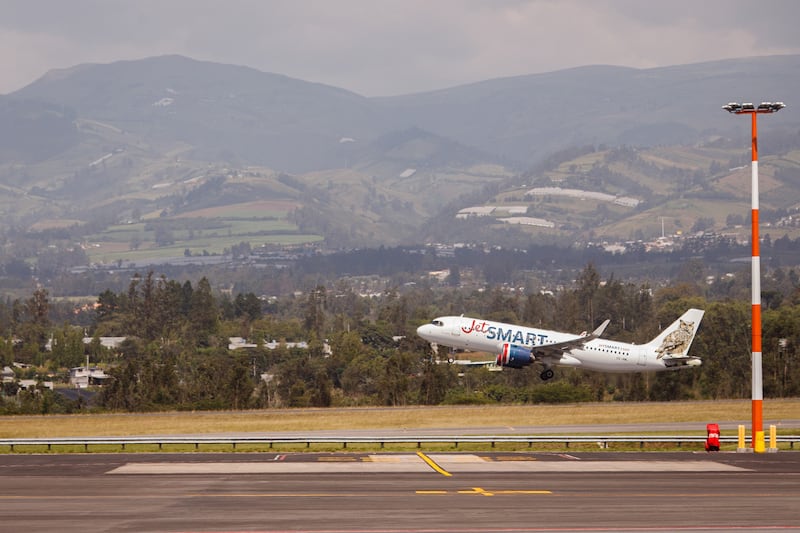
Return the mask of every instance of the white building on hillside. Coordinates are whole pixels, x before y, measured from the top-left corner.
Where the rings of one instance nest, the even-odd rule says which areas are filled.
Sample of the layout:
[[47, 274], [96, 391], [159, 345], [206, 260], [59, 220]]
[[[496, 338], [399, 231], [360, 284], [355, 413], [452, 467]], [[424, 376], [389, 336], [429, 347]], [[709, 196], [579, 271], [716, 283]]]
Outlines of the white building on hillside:
[[110, 376], [105, 373], [102, 369], [96, 367], [83, 366], [79, 367], [70, 368], [70, 376], [69, 381], [71, 386], [81, 389], [86, 388], [92, 385], [103, 385]]

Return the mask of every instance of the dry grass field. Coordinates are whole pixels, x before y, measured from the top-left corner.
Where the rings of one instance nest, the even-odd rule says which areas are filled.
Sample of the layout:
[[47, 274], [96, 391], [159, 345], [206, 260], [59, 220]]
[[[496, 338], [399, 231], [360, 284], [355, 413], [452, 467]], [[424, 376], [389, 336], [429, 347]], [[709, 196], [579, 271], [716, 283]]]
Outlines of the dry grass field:
[[[697, 432], [703, 434], [706, 422], [739, 422], [749, 425], [751, 400], [725, 400], [719, 401], [649, 403], [599, 403], [556, 405], [522, 405], [324, 409], [292, 409], [226, 412], [178, 412], [139, 414], [118, 414], [19, 416], [0, 417], [0, 438], [35, 438], [50, 437], [183, 435], [188, 434], [298, 432], [320, 430], [418, 429], [429, 428], [493, 428], [493, 434], [501, 427], [537, 426], [541, 433], [548, 433], [547, 426], [608, 424], [636, 424], [682, 422], [697, 422]], [[800, 399], [768, 400], [764, 402], [764, 425], [776, 423], [781, 433], [797, 433], [800, 426]]]

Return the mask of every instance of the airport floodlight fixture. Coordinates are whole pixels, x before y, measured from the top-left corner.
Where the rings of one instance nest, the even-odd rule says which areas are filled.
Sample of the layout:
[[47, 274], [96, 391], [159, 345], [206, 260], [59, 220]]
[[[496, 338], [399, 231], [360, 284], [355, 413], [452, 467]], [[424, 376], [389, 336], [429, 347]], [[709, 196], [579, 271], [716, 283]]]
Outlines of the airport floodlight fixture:
[[765, 450], [763, 423], [763, 390], [761, 312], [760, 258], [759, 243], [758, 156], [757, 129], [757, 114], [772, 114], [786, 107], [783, 102], [762, 102], [757, 107], [750, 103], [743, 103], [731, 102], [721, 107], [727, 112], [738, 115], [747, 114], [751, 115], [752, 138], [751, 207], [751, 300], [752, 354], [752, 426], [751, 445], [754, 451], [762, 454]]
[[743, 103], [731, 102], [721, 107], [723, 109], [733, 114], [756, 113], [774, 113], [787, 106], [782, 102], [763, 102], [756, 106], [751, 103]]

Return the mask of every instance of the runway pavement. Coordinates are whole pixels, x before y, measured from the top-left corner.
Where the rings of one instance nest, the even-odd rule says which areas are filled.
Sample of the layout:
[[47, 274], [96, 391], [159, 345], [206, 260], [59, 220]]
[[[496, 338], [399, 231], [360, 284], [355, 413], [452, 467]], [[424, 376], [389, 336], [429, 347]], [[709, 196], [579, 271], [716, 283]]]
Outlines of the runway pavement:
[[250, 454], [246, 453], [14, 455], [0, 455], [0, 531], [125, 532], [267, 532], [361, 533], [383, 531], [392, 533], [630, 531], [800, 531], [800, 453], [610, 453], [419, 453], [363, 454], [335, 453]]

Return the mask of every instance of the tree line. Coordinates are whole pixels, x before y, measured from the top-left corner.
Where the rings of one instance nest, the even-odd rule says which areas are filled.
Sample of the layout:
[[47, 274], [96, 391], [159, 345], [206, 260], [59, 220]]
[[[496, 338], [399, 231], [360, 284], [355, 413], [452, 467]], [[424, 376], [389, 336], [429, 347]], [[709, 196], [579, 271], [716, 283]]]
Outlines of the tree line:
[[[750, 393], [750, 311], [744, 282], [722, 278], [709, 285], [684, 280], [656, 289], [603, 276], [589, 263], [569, 287], [555, 292], [513, 291], [500, 284], [486, 291], [420, 284], [400, 287], [368, 299], [343, 282], [317, 285], [300, 294], [265, 302], [252, 293], [227, 294], [213, 289], [206, 277], [193, 284], [148, 274], [133, 276], [126, 291], [100, 293], [87, 321], [51, 302], [47, 290], [39, 287], [28, 300], [0, 303], [0, 354], [5, 365], [24, 362], [32, 367], [17, 371], [19, 377], [56, 381], [56, 393], [42, 388], [19, 394], [15, 383], [3, 384], [3, 412], [65, 412], [83, 409], [111, 411], [142, 411], [188, 409], [241, 409], [278, 407], [490, 403], [519, 403], [747, 398]], [[465, 313], [495, 320], [573, 332], [593, 329], [602, 319], [612, 319], [605, 336], [621, 341], [646, 343], [690, 306], [707, 310], [692, 350], [704, 359], [702, 367], [676, 372], [613, 375], [557, 367], [556, 378], [545, 384], [532, 370], [492, 372], [484, 368], [449, 364], [457, 354], [434, 350], [414, 333], [416, 327], [438, 315]], [[778, 270], [766, 279], [763, 319], [764, 391], [767, 397], [800, 395], [800, 366], [797, 359], [800, 336], [800, 293], [797, 276]], [[69, 368], [83, 364], [88, 356], [92, 365], [101, 365], [111, 377], [90, 401], [83, 395], [76, 400], [58, 392], [58, 381], [66, 381]], [[229, 350], [229, 337], [245, 337], [254, 347]], [[111, 336], [126, 337], [117, 349], [104, 348], [99, 339]], [[288, 348], [286, 341], [307, 341], [306, 348]], [[697, 280], [703, 277], [689, 265], [685, 277]], [[283, 341], [276, 347], [267, 346], [272, 340]]]

